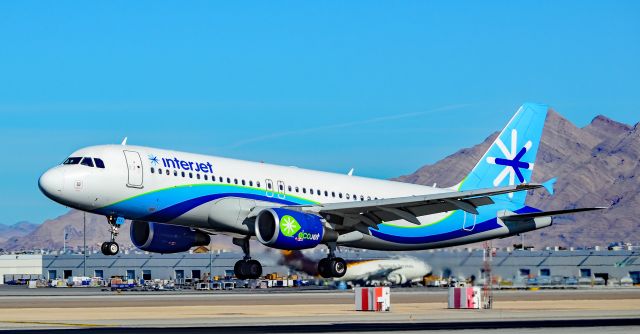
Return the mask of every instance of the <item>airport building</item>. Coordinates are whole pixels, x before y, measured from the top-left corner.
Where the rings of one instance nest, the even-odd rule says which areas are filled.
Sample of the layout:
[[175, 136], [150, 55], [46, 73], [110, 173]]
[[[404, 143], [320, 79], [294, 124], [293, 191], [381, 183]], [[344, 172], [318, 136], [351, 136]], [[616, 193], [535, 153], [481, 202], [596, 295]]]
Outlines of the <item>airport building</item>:
[[[166, 254], [125, 253], [114, 256], [105, 256], [101, 254], [88, 254], [85, 262], [83, 254], [41, 255], [0, 255], [0, 282], [19, 278], [46, 279], [63, 279], [75, 276], [108, 277], [119, 276], [131, 279], [159, 279], [170, 280], [177, 279], [202, 278], [210, 273], [214, 276], [224, 276], [230, 274], [236, 261], [242, 257], [241, 253], [231, 252]], [[555, 284], [557, 280], [596, 281], [600, 284], [618, 284], [622, 281], [640, 284], [640, 250], [547, 250], [543, 251], [515, 250], [507, 251], [499, 250], [492, 255], [491, 261], [492, 275], [503, 281], [515, 284]], [[439, 277], [461, 279], [480, 278], [484, 276], [483, 262], [486, 255], [482, 250], [447, 249], [404, 253], [423, 260], [432, 267], [432, 274]], [[273, 252], [256, 256], [264, 265], [263, 274], [272, 273], [293, 274], [288, 267], [279, 264], [279, 253]], [[351, 250], [339, 254], [346, 259], [357, 260], [388, 258], [395, 253]], [[325, 256], [324, 252], [316, 250], [310, 253], [309, 257], [318, 259]]]

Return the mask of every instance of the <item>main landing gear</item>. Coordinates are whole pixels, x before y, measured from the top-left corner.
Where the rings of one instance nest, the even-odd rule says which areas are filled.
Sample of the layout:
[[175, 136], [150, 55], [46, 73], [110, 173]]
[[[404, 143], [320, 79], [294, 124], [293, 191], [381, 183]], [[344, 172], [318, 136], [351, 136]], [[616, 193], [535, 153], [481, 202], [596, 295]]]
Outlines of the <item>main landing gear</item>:
[[122, 220], [117, 219], [117, 217], [111, 216], [107, 216], [107, 219], [110, 226], [109, 229], [111, 237], [111, 241], [103, 242], [101, 246], [101, 250], [104, 255], [111, 256], [118, 254], [119, 250], [119, 246], [115, 239], [119, 232], [120, 225]]
[[241, 247], [244, 253], [244, 258], [236, 262], [234, 266], [234, 273], [238, 279], [255, 279], [259, 278], [262, 274], [262, 266], [259, 261], [251, 259], [250, 254], [249, 238], [233, 238], [233, 243], [236, 245]]
[[338, 278], [343, 277], [346, 273], [347, 269], [347, 265], [345, 260], [339, 257], [335, 257], [335, 253], [336, 243], [328, 243], [329, 251], [329, 256], [320, 260], [318, 264], [318, 273], [324, 278]]

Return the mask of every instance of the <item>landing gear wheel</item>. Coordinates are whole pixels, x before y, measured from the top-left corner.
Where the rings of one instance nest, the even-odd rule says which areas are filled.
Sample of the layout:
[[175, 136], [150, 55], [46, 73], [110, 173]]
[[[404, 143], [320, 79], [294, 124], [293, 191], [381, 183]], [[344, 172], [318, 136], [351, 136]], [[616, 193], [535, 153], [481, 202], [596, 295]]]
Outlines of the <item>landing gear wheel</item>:
[[247, 260], [240, 260], [236, 262], [234, 266], [234, 273], [237, 279], [243, 280], [247, 278], [245, 276], [244, 273], [244, 269], [243, 271], [246, 261]]
[[110, 255], [114, 255], [118, 254], [119, 250], [119, 246], [118, 243], [114, 242], [110, 242], [108, 247], [110, 254]]
[[259, 261], [250, 259], [248, 260], [238, 260], [234, 266], [234, 272], [237, 278], [242, 280], [247, 279], [255, 279], [259, 278], [262, 274], [262, 266]]
[[119, 245], [115, 242], [104, 242], [101, 246], [101, 251], [103, 254], [108, 256], [115, 255], [119, 252]]
[[124, 220], [122, 219], [119, 220], [116, 216], [107, 216], [107, 220], [110, 226], [109, 230], [110, 234], [110, 241], [102, 243], [101, 248], [101, 252], [105, 255], [110, 256], [118, 254], [119, 250], [119, 245], [114, 241], [118, 234], [120, 226], [123, 224]]
[[332, 277], [330, 269], [330, 259], [326, 258], [322, 258], [318, 263], [318, 272], [321, 277], [326, 278], [330, 278]]
[[346, 273], [347, 269], [346, 261], [344, 259], [340, 258], [334, 258], [329, 260], [329, 270], [332, 277], [336, 277], [337, 278], [343, 277]]
[[260, 263], [256, 260], [249, 260], [245, 262], [244, 272], [249, 279], [255, 279], [259, 278], [262, 274], [262, 267]]

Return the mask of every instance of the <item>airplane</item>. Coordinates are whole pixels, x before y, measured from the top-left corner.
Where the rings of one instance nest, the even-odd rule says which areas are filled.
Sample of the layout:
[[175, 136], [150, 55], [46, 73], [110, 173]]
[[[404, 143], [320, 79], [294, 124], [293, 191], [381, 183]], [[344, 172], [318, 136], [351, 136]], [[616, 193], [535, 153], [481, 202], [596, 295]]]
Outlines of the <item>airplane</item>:
[[350, 173], [340, 174], [147, 147], [127, 145], [126, 139], [119, 145], [90, 146], [73, 152], [63, 163], [48, 170], [38, 179], [39, 189], [51, 200], [72, 208], [106, 216], [112, 238], [101, 245], [103, 255], [115, 255], [120, 251], [115, 239], [126, 219], [131, 221], [130, 234], [133, 244], [141, 250], [159, 253], [176, 253], [210, 243], [210, 234], [223, 234], [233, 238], [233, 243], [242, 248], [244, 256], [233, 266], [240, 279], [258, 278], [262, 273], [262, 265], [250, 255], [249, 239], [254, 238], [268, 247], [287, 250], [309, 249], [321, 245], [328, 246], [328, 256], [318, 261], [318, 272], [324, 277], [343, 277], [347, 270], [347, 262], [334, 254], [338, 246], [391, 251], [419, 250], [445, 247], [510, 236], [550, 226], [554, 215], [602, 209], [602, 207], [572, 209], [544, 212], [524, 204], [528, 191], [544, 187], [552, 193], [554, 179], [542, 184], [530, 183], [548, 107], [542, 104], [526, 103], [521, 106], [470, 173], [458, 184], [448, 189], [354, 176]]
[[[336, 281], [340, 281], [356, 283], [362, 285], [378, 283], [387, 284], [400, 285], [416, 283], [422, 281], [423, 277], [431, 273], [431, 267], [425, 262], [413, 257], [407, 256], [402, 256], [393, 258], [377, 259], [355, 260], [347, 261], [347, 270], [344, 276], [336, 278]], [[315, 276], [319, 274], [317, 270], [316, 261], [307, 257], [300, 251], [282, 251], [283, 258], [278, 262], [296, 271], [303, 272], [309, 275]]]

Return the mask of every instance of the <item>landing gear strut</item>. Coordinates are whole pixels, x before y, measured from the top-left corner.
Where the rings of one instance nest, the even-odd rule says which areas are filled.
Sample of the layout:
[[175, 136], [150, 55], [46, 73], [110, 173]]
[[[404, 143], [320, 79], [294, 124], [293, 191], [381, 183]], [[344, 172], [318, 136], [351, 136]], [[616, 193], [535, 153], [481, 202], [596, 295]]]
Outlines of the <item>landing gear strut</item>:
[[324, 278], [338, 278], [343, 277], [346, 273], [347, 269], [347, 265], [345, 260], [339, 257], [336, 257], [335, 254], [336, 244], [332, 242], [327, 244], [329, 249], [329, 253], [328, 257], [320, 260], [318, 264], [318, 273]]
[[119, 250], [119, 245], [114, 241], [119, 232], [119, 228], [121, 224], [121, 220], [119, 220], [114, 216], [107, 216], [107, 219], [110, 226], [109, 229], [111, 237], [110, 236], [110, 241], [102, 243], [101, 250], [104, 255], [110, 256], [118, 254]]
[[251, 259], [250, 254], [249, 238], [233, 238], [233, 243], [238, 246], [242, 248], [244, 254], [244, 258], [236, 262], [234, 266], [234, 273], [238, 279], [255, 279], [259, 278], [262, 274], [262, 266], [259, 261]]

